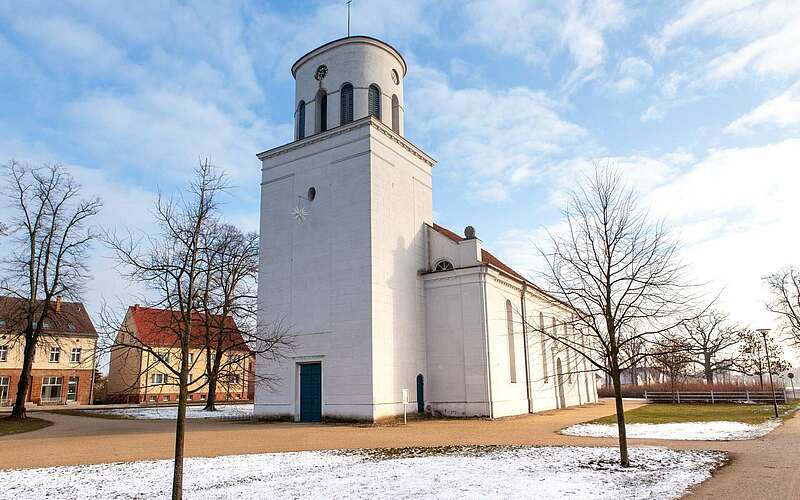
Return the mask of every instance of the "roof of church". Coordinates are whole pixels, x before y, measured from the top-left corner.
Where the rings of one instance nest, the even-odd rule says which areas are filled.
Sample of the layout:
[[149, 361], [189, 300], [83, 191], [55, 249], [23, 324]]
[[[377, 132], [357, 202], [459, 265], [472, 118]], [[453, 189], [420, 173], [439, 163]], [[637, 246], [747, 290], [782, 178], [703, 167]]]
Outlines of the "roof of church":
[[[485, 249], [481, 249], [481, 262], [494, 267], [515, 278], [530, 283], [523, 275], [519, 273], [489, 252]], [[434, 222], [433, 227], [436, 231], [455, 242], [464, 241], [466, 238], [460, 236], [454, 232], [435, 223]]]

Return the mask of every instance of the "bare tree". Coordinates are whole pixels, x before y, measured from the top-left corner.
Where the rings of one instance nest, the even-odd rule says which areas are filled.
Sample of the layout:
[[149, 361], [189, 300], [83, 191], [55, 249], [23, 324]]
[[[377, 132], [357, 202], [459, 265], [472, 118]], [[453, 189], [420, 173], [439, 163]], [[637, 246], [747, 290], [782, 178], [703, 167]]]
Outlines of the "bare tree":
[[614, 389], [621, 465], [629, 465], [624, 413], [620, 383], [620, 372], [644, 359], [644, 352], [628, 357], [625, 353], [629, 345], [638, 342], [651, 342], [654, 338], [669, 335], [686, 313], [692, 298], [687, 296], [681, 266], [676, 257], [677, 246], [668, 236], [662, 223], [650, 223], [645, 213], [638, 208], [634, 192], [625, 185], [619, 173], [612, 168], [596, 166], [594, 175], [573, 192], [563, 213], [565, 229], [561, 234], [550, 233], [549, 249], [540, 251], [546, 263], [546, 270], [540, 274], [547, 291], [556, 304], [569, 306], [575, 313], [572, 319], [563, 321], [592, 339], [584, 347], [569, 336], [558, 335], [564, 328], [549, 330], [531, 324], [531, 331], [538, 331], [582, 355], [597, 369], [610, 377]]
[[258, 325], [256, 320], [257, 308], [257, 279], [259, 255], [259, 242], [257, 233], [244, 233], [233, 225], [219, 223], [210, 225], [206, 233], [203, 251], [206, 265], [205, 282], [199, 304], [205, 324], [204, 350], [206, 359], [205, 370], [209, 390], [204, 410], [214, 411], [218, 384], [244, 377], [250, 378], [254, 384], [269, 385], [274, 381], [267, 375], [254, 373], [254, 362], [256, 357], [268, 362], [278, 358], [293, 345], [286, 329], [280, 324]]
[[60, 164], [48, 164], [31, 166], [12, 161], [4, 168], [8, 184], [4, 193], [13, 214], [8, 220], [7, 232], [12, 238], [13, 249], [3, 260], [4, 275], [0, 285], [0, 294], [17, 299], [17, 313], [8, 326], [12, 337], [16, 337], [23, 344], [23, 363], [11, 418], [26, 419], [25, 400], [28, 391], [36, 346], [46, 329], [45, 325], [53, 314], [56, 297], [79, 298], [88, 274], [86, 263], [88, 247], [97, 234], [86, 224], [102, 208], [99, 198], [80, 199], [80, 186]]
[[660, 342], [652, 346], [650, 356], [652, 360], [654, 367], [669, 377], [673, 401], [675, 401], [676, 395], [677, 384], [682, 381], [689, 375], [689, 371], [694, 359], [685, 340], [677, 337], [667, 337]]
[[160, 234], [120, 237], [115, 234], [106, 235], [105, 240], [114, 253], [124, 276], [129, 280], [144, 286], [152, 297], [151, 306], [172, 311], [172, 318], [160, 327], [170, 330], [180, 354], [180, 362], [177, 368], [162, 358], [163, 354], [137, 339], [129, 339], [117, 348], [138, 349], [150, 353], [163, 370], [170, 372], [177, 382], [179, 391], [176, 424], [172, 499], [182, 499], [182, 493], [186, 411], [189, 381], [189, 347], [194, 335], [196, 305], [201, 301], [204, 269], [202, 245], [204, 229], [212, 222], [218, 206], [217, 196], [225, 187], [225, 182], [207, 160], [200, 164], [187, 195], [172, 199], [159, 195], [154, 213]]
[[[185, 420], [188, 395], [202, 391], [207, 392], [207, 409], [213, 410], [218, 385], [230, 386], [234, 377], [236, 387], [244, 387], [246, 381], [272, 382], [269, 377], [256, 377], [253, 371], [254, 354], [265, 360], [275, 360], [291, 343], [287, 330], [280, 324], [258, 325], [256, 321], [256, 286], [258, 255], [258, 236], [253, 233], [246, 233], [220, 221], [218, 195], [227, 188], [225, 178], [206, 160], [200, 164], [187, 196], [172, 200], [159, 196], [154, 215], [160, 230], [158, 234], [126, 235], [107, 234], [105, 240], [113, 251], [125, 278], [148, 289], [142, 300], [154, 312], [148, 329], [159, 332], [160, 345], [151, 345], [145, 335], [124, 321], [114, 321], [111, 314], [103, 321], [114, 340], [106, 343], [112, 358], [146, 353], [145, 362], [137, 365], [145, 374], [152, 370], [166, 372], [159, 385], [178, 387], [178, 404], [172, 498], [182, 498]], [[206, 378], [190, 379], [190, 371], [204, 361]], [[179, 364], [170, 359], [168, 352], [177, 351]], [[130, 384], [138, 384], [142, 373], [137, 373]], [[123, 326], [111, 329], [114, 324]]]
[[711, 310], [698, 314], [684, 323], [684, 331], [683, 340], [689, 353], [693, 356], [692, 363], [700, 366], [707, 383], [712, 385], [716, 372], [730, 369], [734, 364], [736, 353], [736, 347], [741, 340], [742, 329], [735, 325], [729, 323], [728, 315], [718, 311]]
[[783, 333], [787, 334], [796, 347], [800, 347], [800, 270], [792, 266], [782, 269], [764, 278], [772, 296], [771, 300], [767, 303], [768, 310], [776, 314], [780, 319]]
[[762, 390], [764, 386], [764, 376], [769, 374], [778, 375], [791, 368], [791, 364], [784, 358], [783, 348], [771, 334], [767, 336], [767, 344], [765, 348], [764, 339], [761, 333], [747, 329], [740, 332], [740, 349], [732, 369], [748, 376], [757, 376]]

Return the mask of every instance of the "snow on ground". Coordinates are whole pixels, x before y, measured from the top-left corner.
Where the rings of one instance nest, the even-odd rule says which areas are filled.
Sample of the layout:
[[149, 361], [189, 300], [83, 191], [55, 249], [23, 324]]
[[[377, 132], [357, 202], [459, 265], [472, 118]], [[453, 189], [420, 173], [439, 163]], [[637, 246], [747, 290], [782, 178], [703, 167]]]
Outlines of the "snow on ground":
[[[618, 450], [613, 448], [567, 447], [470, 447], [463, 447], [297, 452], [187, 459], [185, 465], [184, 494], [187, 499], [232, 498], [439, 498], [443, 499], [484, 498], [663, 499], [678, 498], [689, 488], [709, 478], [712, 471], [726, 460], [725, 453], [714, 451], [678, 451], [654, 447], [637, 447], [630, 450], [633, 467], [624, 469], [616, 465]], [[161, 460], [35, 469], [2, 471], [3, 486], [0, 490], [0, 499], [41, 498], [83, 499], [88, 498], [167, 498], [170, 492], [172, 461]]]
[[[230, 404], [220, 405], [216, 405], [217, 410], [212, 412], [208, 411], [204, 411], [202, 406], [188, 406], [186, 418], [190, 419], [211, 419], [234, 418], [244, 418], [252, 416], [254, 407], [253, 404]], [[87, 413], [92, 412], [107, 415], [114, 415], [123, 416], [134, 419], [175, 419], [177, 416], [177, 406], [171, 406], [169, 407], [140, 407], [94, 410], [85, 410]]]
[[[729, 441], [754, 439], [765, 435], [780, 425], [781, 421], [771, 420], [764, 423], [756, 425], [730, 421], [718, 421], [654, 424], [638, 423], [626, 424], [627, 437], [633, 438], [681, 440]], [[599, 424], [587, 423], [572, 426], [561, 430], [562, 434], [574, 436], [597, 437], [618, 437], [618, 429], [616, 424]]]

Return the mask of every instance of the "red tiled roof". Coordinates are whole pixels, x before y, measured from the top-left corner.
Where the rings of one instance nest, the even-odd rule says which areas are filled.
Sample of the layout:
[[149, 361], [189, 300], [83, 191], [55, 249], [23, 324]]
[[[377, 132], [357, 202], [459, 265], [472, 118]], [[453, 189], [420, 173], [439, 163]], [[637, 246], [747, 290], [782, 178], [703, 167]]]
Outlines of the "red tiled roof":
[[[180, 312], [162, 309], [142, 307], [137, 305], [130, 307], [128, 311], [135, 324], [137, 340], [143, 344], [153, 347], [176, 347], [179, 343], [178, 334], [180, 330]], [[195, 347], [204, 346], [208, 330], [212, 332], [212, 340], [215, 345], [221, 338], [223, 346], [227, 349], [237, 346], [241, 346], [241, 350], [249, 350], [233, 318], [228, 316], [223, 320], [221, 315], [211, 315], [208, 328], [207, 328], [204, 314], [194, 312], [191, 320], [192, 332], [189, 344]]]
[[[528, 281], [525, 277], [503, 262], [487, 250], [481, 249], [481, 262], [497, 268], [506, 273], [522, 281]], [[434, 222], [433, 228], [442, 235], [455, 242], [464, 241], [466, 238], [460, 236], [454, 232], [435, 223]]]
[[[59, 301], [51, 301], [48, 316], [42, 329], [43, 334], [54, 335], [64, 335], [97, 336], [96, 330], [83, 304], [78, 302]], [[0, 296], [0, 319], [5, 320], [5, 328], [19, 328], [19, 323], [27, 301], [17, 297]], [[44, 301], [40, 301], [39, 308], [43, 305]]]

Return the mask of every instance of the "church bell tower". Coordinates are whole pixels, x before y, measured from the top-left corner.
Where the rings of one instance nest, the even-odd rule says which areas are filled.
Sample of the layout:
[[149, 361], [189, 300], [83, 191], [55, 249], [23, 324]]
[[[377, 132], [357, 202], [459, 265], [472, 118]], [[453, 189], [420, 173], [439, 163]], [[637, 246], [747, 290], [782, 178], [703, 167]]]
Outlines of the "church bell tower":
[[257, 387], [255, 414], [309, 421], [338, 418], [372, 421], [403, 414], [402, 389], [409, 389], [413, 403], [417, 381], [426, 377], [424, 288], [419, 273], [427, 268], [427, 224], [432, 224], [432, 194], [431, 171], [435, 161], [404, 137], [403, 81], [408, 67], [400, 53], [385, 42], [365, 36], [352, 36], [329, 42], [302, 56], [291, 68], [295, 81], [294, 141], [258, 154], [262, 164], [260, 227], [259, 328], [268, 328], [279, 323], [293, 334], [295, 348], [280, 362], [257, 361], [257, 373], [279, 380], [273, 387]]

